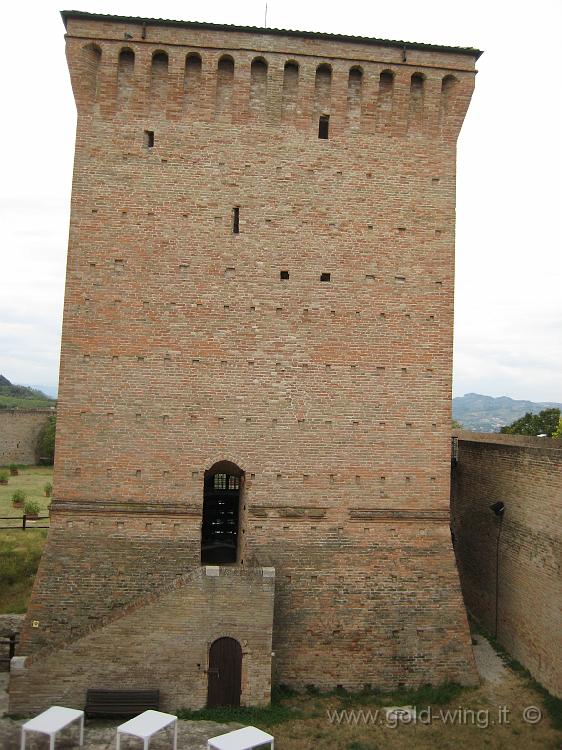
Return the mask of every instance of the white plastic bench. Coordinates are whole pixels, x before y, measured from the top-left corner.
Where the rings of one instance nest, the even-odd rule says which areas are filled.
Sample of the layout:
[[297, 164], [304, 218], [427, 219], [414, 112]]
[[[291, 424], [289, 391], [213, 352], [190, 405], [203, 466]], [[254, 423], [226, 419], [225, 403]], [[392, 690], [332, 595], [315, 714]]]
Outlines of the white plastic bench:
[[271, 749], [274, 750], [274, 737], [255, 727], [249, 726], [212, 738], [207, 741], [207, 748], [215, 750], [251, 750], [262, 745], [269, 744]]
[[148, 750], [149, 742], [153, 735], [169, 727], [173, 726], [173, 750], [177, 750], [177, 716], [153, 710], [148, 710], [121, 725], [117, 729], [116, 746], [116, 750], [120, 750], [120, 741], [122, 733], [134, 736], [143, 740], [144, 746], [144, 750]]
[[40, 733], [49, 736], [50, 740], [50, 750], [54, 750], [56, 735], [63, 729], [75, 721], [80, 721], [80, 730], [79, 745], [83, 746], [84, 728], [84, 712], [80, 710], [67, 708], [58, 706], [53, 706], [42, 713], [22, 725], [21, 742], [21, 750], [25, 750], [27, 733], [32, 732]]

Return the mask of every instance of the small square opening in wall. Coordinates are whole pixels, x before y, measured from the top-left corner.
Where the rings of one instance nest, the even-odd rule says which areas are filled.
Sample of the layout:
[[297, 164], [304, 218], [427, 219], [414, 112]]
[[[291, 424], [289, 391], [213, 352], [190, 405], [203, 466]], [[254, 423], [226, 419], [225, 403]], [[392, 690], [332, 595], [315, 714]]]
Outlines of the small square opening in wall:
[[154, 131], [150, 130], [145, 130], [144, 133], [144, 146], [148, 148], [153, 148], [155, 140]]
[[285, 270], [280, 272], [280, 279], [283, 280], [289, 280], [289, 271]]
[[319, 139], [329, 139], [329, 115], [321, 115], [319, 119], [319, 123], [318, 136]]
[[326, 272], [322, 272], [320, 276], [320, 281], [323, 282], [330, 282], [331, 280], [331, 273]]

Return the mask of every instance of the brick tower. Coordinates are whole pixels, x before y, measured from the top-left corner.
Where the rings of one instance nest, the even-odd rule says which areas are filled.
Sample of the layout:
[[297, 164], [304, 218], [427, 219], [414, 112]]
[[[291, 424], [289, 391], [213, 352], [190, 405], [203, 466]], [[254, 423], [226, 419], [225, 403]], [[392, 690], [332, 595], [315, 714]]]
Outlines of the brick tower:
[[452, 680], [471, 684], [476, 676], [449, 530], [449, 496], [456, 140], [473, 90], [477, 50], [324, 34], [97, 15], [71, 11], [62, 13], [67, 31], [67, 53], [78, 118], [63, 333], [52, 523], [10, 680], [11, 711], [22, 712], [55, 703], [82, 706], [87, 687], [158, 687], [164, 709], [269, 701], [271, 684], [393, 688]]

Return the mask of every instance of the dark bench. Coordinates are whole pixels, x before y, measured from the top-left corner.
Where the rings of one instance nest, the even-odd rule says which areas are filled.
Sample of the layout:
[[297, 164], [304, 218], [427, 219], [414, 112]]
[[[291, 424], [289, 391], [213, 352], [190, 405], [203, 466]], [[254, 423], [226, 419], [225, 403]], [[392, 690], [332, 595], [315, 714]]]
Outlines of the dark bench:
[[87, 689], [86, 696], [86, 704], [84, 709], [86, 717], [119, 716], [133, 716], [150, 709], [159, 710], [159, 690], [129, 689]]

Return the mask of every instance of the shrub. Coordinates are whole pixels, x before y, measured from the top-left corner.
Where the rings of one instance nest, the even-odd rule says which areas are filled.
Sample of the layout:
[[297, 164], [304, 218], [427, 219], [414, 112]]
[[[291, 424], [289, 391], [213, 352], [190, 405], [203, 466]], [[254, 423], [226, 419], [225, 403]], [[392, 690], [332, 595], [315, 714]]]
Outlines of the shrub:
[[13, 492], [12, 497], [12, 503], [19, 505], [24, 504], [27, 499], [27, 494], [23, 490], [19, 489]]
[[38, 515], [40, 511], [40, 504], [36, 501], [30, 500], [25, 502], [24, 509], [24, 513], [27, 515]]
[[44, 485], [44, 492], [46, 497], [51, 497], [53, 491], [53, 487], [52, 483], [49, 482]]
[[0, 484], [4, 485], [8, 484], [9, 474], [9, 472], [5, 470], [0, 470]]
[[56, 422], [56, 415], [54, 415], [49, 417], [42, 427], [38, 435], [36, 449], [37, 459], [43, 462], [52, 464], [54, 461]]

